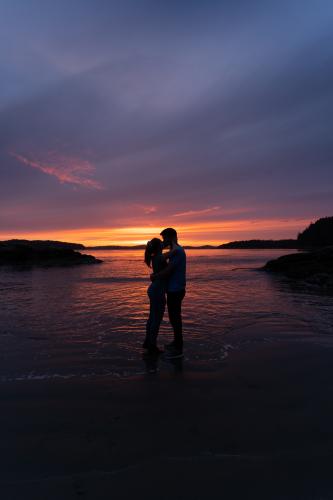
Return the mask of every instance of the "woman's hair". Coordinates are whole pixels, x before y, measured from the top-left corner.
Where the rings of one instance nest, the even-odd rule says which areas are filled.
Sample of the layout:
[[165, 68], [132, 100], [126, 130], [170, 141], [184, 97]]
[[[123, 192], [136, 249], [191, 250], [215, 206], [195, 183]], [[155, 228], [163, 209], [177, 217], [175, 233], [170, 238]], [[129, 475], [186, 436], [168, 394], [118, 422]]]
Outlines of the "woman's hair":
[[151, 266], [152, 257], [162, 251], [162, 241], [158, 238], [153, 238], [152, 240], [148, 241], [145, 249], [144, 260], [148, 267], [152, 267]]

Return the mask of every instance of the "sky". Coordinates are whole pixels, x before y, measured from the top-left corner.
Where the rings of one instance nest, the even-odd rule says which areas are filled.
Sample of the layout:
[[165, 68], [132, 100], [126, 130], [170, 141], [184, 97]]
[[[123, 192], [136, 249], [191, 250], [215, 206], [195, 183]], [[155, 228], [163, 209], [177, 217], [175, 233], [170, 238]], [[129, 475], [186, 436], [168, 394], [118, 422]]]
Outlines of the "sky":
[[333, 216], [333, 2], [329, 0], [200, 0], [51, 0], [0, 0], [0, 240], [12, 238], [55, 239], [92, 245], [144, 243], [165, 227], [176, 227], [182, 243], [221, 243], [237, 239], [293, 237], [318, 217]]

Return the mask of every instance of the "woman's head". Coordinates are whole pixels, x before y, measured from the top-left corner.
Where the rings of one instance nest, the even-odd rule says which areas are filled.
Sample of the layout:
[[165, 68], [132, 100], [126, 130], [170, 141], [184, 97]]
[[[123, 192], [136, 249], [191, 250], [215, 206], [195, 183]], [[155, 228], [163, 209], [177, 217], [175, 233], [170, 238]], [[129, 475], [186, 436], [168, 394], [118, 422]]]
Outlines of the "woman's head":
[[158, 238], [153, 238], [152, 240], [148, 241], [146, 247], [144, 256], [144, 260], [148, 267], [152, 267], [151, 266], [152, 257], [162, 252], [162, 241]]

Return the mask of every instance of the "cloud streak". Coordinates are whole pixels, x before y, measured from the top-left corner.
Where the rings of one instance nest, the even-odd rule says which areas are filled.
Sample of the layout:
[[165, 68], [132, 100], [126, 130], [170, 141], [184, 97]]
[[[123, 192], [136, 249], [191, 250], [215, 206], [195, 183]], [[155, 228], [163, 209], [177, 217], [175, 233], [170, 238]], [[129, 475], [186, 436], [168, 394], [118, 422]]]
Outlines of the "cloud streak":
[[221, 207], [219, 206], [215, 206], [209, 208], [198, 210], [191, 210], [179, 213], [173, 214], [173, 217], [186, 217], [191, 216], [202, 215], [206, 214], [220, 210]]
[[58, 179], [61, 183], [77, 185], [92, 189], [103, 189], [101, 184], [97, 181], [90, 178], [93, 175], [95, 168], [89, 161], [80, 159], [76, 157], [66, 157], [53, 153], [46, 153], [46, 159], [40, 160], [24, 155], [14, 152], [9, 152], [10, 155], [21, 163], [32, 168], [39, 170], [44, 173]]

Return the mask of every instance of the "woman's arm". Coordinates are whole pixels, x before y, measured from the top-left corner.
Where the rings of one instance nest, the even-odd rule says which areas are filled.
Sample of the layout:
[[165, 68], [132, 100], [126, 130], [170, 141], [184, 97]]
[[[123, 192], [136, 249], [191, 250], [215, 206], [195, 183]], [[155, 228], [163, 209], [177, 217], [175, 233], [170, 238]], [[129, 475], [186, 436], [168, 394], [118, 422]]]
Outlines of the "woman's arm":
[[166, 268], [161, 271], [157, 273], [152, 273], [150, 276], [151, 281], [155, 281], [156, 279], [160, 279], [167, 278], [172, 272], [174, 268], [174, 264], [173, 264], [169, 262]]

